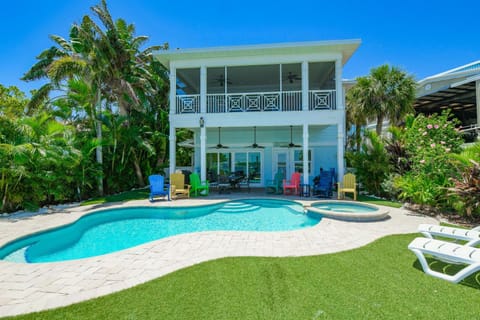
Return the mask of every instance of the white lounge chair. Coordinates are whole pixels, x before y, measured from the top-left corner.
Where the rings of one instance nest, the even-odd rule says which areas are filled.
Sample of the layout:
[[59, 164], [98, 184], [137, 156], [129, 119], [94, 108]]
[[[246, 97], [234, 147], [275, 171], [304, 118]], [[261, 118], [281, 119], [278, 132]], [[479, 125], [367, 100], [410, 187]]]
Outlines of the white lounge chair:
[[435, 225], [427, 224], [420, 224], [417, 230], [425, 236], [425, 237], [433, 239], [435, 237], [444, 237], [453, 239], [467, 241], [464, 245], [471, 246], [475, 246], [480, 243], [480, 226], [472, 229], [465, 229]]
[[[450, 282], [457, 283], [472, 274], [480, 270], [480, 249], [454, 243], [427, 238], [416, 238], [410, 243], [408, 247], [417, 257], [420, 262], [425, 273], [438, 278], [446, 280]], [[468, 265], [454, 275], [450, 275], [434, 271], [430, 268], [424, 254], [430, 255], [440, 260], [447, 261], [450, 263], [463, 264]]]

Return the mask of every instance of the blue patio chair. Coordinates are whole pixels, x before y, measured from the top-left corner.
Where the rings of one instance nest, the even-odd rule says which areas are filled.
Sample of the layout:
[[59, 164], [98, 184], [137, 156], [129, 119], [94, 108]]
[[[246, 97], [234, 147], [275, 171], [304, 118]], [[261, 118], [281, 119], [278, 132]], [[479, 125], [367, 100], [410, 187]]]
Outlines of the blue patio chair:
[[165, 197], [166, 196], [168, 201], [170, 201], [170, 185], [164, 183], [164, 177], [161, 175], [152, 175], [147, 179], [149, 179], [150, 187], [150, 193], [149, 200], [152, 201], [154, 200], [154, 197], [161, 196]]
[[333, 194], [332, 174], [331, 171], [321, 171], [320, 175], [315, 178], [314, 181], [313, 194], [319, 196], [323, 196], [329, 198], [331, 198]]

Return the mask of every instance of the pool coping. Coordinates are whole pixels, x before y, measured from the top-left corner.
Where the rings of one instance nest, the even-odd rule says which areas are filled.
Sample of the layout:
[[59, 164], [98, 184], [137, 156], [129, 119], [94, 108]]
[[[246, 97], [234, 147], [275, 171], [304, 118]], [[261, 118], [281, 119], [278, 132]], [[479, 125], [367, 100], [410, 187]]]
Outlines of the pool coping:
[[[366, 222], [371, 221], [375, 221], [387, 219], [390, 211], [387, 207], [380, 207], [376, 205], [367, 203], [357, 203], [363, 206], [369, 207], [377, 209], [377, 211], [369, 212], [356, 213], [350, 212], [340, 212], [325, 210], [312, 206], [323, 201], [318, 201], [305, 206], [306, 210], [313, 213], [319, 214], [325, 217], [347, 221]], [[351, 201], [341, 200], [326, 200], [323, 202], [336, 203], [345, 203], [350, 204], [355, 202]]]
[[[106, 255], [76, 260], [61, 262], [29, 264], [0, 261], [1, 272], [0, 277], [0, 316], [14, 315], [60, 307], [120, 291], [202, 262], [227, 257], [253, 256], [266, 257], [289, 257], [326, 254], [358, 248], [386, 235], [416, 232], [418, 225], [422, 223], [439, 223], [433, 218], [416, 214], [404, 209], [389, 208], [389, 219], [373, 222], [348, 222], [324, 217], [319, 223], [312, 227], [293, 231], [267, 232], [223, 231], [207, 231], [190, 234], [184, 234], [162, 239]], [[68, 208], [59, 212], [39, 215], [12, 221], [0, 220], [0, 246], [25, 235], [70, 223], [96, 209], [119, 208], [142, 206], [156, 206], [169, 207], [211, 204], [233, 200], [257, 198], [292, 200], [307, 206], [320, 200], [293, 197], [249, 196], [222, 195], [222, 197], [186, 199], [164, 202], [160, 201], [151, 203], [146, 200], [132, 201], [121, 203]]]

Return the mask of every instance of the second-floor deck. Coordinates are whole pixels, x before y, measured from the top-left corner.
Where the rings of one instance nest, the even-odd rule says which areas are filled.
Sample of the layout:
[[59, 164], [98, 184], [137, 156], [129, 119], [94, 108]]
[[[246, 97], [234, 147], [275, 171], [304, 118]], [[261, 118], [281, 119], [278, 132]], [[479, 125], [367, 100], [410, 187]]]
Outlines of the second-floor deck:
[[[268, 112], [297, 111], [304, 110], [303, 97], [301, 89], [296, 91], [253, 92], [245, 93], [211, 94], [206, 94], [206, 113], [254, 112]], [[308, 100], [306, 106], [306, 110], [336, 110], [336, 90], [308, 90]], [[175, 107], [175, 114], [188, 114], [201, 112], [201, 98], [200, 94], [176, 95]]]

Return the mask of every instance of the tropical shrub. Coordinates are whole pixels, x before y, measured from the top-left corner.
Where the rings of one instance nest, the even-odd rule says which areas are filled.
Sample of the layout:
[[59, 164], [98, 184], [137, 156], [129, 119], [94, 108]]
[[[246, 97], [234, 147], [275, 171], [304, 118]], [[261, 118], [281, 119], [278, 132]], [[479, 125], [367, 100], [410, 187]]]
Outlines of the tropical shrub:
[[365, 134], [365, 138], [362, 144], [360, 152], [347, 152], [346, 156], [351, 166], [353, 166], [356, 170], [357, 179], [368, 193], [378, 195], [385, 195], [381, 184], [386, 178], [388, 173], [391, 169], [389, 162], [389, 158], [384, 145], [380, 137], [373, 131], [367, 131]]
[[411, 164], [411, 170], [396, 179], [395, 184], [401, 190], [400, 198], [414, 203], [436, 207], [443, 207], [447, 206], [448, 200], [447, 189], [453, 185], [453, 183], [450, 178], [457, 175], [456, 169], [451, 160], [450, 153], [458, 153], [461, 149], [462, 139], [455, 127], [458, 125], [458, 120], [451, 119], [449, 112], [445, 112], [440, 115], [435, 114], [431, 116], [420, 115], [415, 118], [407, 118], [405, 137], [405, 145]]
[[451, 178], [455, 186], [449, 189], [453, 207], [459, 212], [466, 215], [471, 218], [480, 215], [480, 209], [479, 205], [480, 201], [480, 191], [478, 187], [478, 163], [480, 163], [480, 142], [477, 143], [464, 148], [459, 154], [452, 154], [451, 156], [458, 173], [458, 177]]
[[71, 128], [58, 122], [45, 114], [40, 114], [32, 117], [26, 117], [16, 120], [10, 120], [5, 117], [0, 117], [1, 124], [0, 129], [0, 184], [1, 212], [11, 211], [25, 207], [34, 208], [45, 204], [62, 202], [73, 198], [75, 190], [72, 174], [77, 168], [81, 155], [74, 146], [74, 139]]
[[448, 190], [459, 196], [458, 197], [462, 200], [458, 202], [461, 204], [458, 208], [464, 212], [468, 217], [472, 217], [472, 215], [476, 214], [480, 217], [480, 164], [471, 159], [472, 166], [466, 168], [462, 173], [460, 178], [453, 178], [454, 187], [452, 187]]

